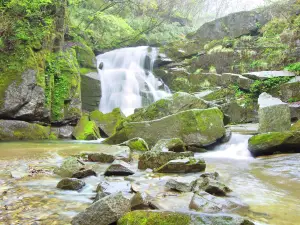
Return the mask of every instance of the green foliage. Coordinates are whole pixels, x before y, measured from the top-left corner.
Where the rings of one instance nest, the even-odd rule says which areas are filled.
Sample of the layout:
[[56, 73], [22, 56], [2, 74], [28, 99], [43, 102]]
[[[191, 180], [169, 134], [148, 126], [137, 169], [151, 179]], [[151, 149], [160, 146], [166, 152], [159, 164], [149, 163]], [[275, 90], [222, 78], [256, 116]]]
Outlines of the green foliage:
[[291, 64], [286, 67], [284, 68], [289, 71], [296, 72], [298, 74], [300, 74], [300, 62], [295, 63]]

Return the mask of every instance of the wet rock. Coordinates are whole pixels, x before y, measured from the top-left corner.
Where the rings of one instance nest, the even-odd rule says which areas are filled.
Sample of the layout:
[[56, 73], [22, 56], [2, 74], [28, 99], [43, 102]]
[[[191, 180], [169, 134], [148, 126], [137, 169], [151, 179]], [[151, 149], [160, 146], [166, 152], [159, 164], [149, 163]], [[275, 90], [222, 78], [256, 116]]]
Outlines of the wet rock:
[[139, 159], [138, 166], [139, 169], [153, 169], [158, 168], [170, 161], [175, 159], [189, 157], [194, 156], [194, 153], [190, 152], [177, 153], [175, 152], [160, 152], [150, 151], [141, 155]]
[[214, 180], [218, 180], [219, 178], [219, 173], [217, 172], [206, 172], [208, 173], [204, 173], [200, 175], [200, 177], [205, 178], [209, 178]]
[[97, 201], [109, 195], [114, 194], [121, 192], [126, 196], [128, 196], [131, 191], [131, 184], [129, 181], [115, 180], [110, 181], [106, 180], [98, 184], [98, 185], [96, 190], [97, 194], [94, 201]]
[[184, 152], [188, 149], [186, 149], [186, 145], [184, 143], [180, 138], [174, 138], [170, 139], [163, 139], [159, 140], [151, 150], [152, 151], [163, 152], [167, 151], [180, 152]]
[[49, 127], [45, 127], [37, 124], [33, 124], [22, 121], [8, 120], [0, 120], [0, 141], [7, 141], [28, 140], [38, 140], [49, 139], [50, 129]]
[[157, 120], [141, 122], [131, 122], [123, 124], [123, 128], [118, 131], [111, 137], [105, 140], [105, 143], [110, 144], [118, 144], [135, 137], [141, 137], [148, 143], [149, 147], [154, 146], [160, 139], [178, 138], [182, 139], [185, 144], [188, 145], [206, 146], [214, 143], [225, 134], [225, 130], [223, 122], [223, 114], [219, 109], [215, 108], [205, 109], [206, 110], [195, 109], [184, 111], [173, 115], [167, 116]]
[[74, 178], [66, 178], [62, 179], [57, 185], [57, 188], [65, 190], [79, 190], [85, 186], [85, 182], [81, 180]]
[[186, 159], [178, 159], [169, 161], [169, 162], [157, 169], [155, 171], [159, 173], [184, 173], [201, 172], [205, 170], [206, 166], [205, 161], [202, 159], [188, 158], [184, 158]]
[[133, 175], [135, 172], [132, 170], [131, 165], [123, 161], [119, 160], [115, 160], [106, 170], [104, 174], [106, 176], [126, 176]]
[[83, 115], [79, 121], [72, 134], [72, 136], [76, 138], [76, 140], [96, 140], [101, 138], [100, 134], [99, 129], [94, 121], [90, 121], [89, 118], [90, 117], [86, 114], [87, 115]]
[[220, 143], [226, 143], [230, 141], [232, 134], [231, 130], [227, 128], [224, 136], [220, 139]]
[[291, 72], [287, 71], [262, 71], [258, 72], [252, 72], [243, 74], [243, 76], [254, 80], [265, 80], [270, 78], [279, 77], [295, 77], [295, 74]]
[[92, 162], [111, 163], [115, 160], [115, 156], [109, 154], [103, 153], [88, 153], [87, 156], [88, 156], [88, 160]]
[[199, 179], [197, 181], [193, 191], [197, 193], [199, 193], [199, 191], [204, 191], [210, 194], [217, 196], [226, 196], [227, 194], [227, 193], [231, 192], [231, 189], [229, 188], [224, 184], [214, 179], [210, 178], [210, 176], [206, 176], [208, 177], [202, 177]]
[[65, 125], [67, 126], [63, 126], [59, 128], [59, 132], [58, 137], [62, 139], [68, 139], [72, 138], [72, 133], [74, 129], [74, 127], [73, 126]]
[[116, 131], [116, 127], [122, 122], [125, 117], [125, 116], [119, 108], [115, 108], [112, 112], [104, 114], [98, 110], [96, 110], [90, 113], [90, 119], [91, 121], [95, 121], [97, 125], [106, 136], [111, 136]]
[[136, 151], [149, 151], [149, 148], [147, 143], [141, 138], [134, 138], [132, 139], [127, 141], [120, 144], [122, 146], [127, 146], [131, 149], [129, 150]]
[[79, 172], [83, 165], [79, 162], [77, 158], [73, 157], [67, 157], [63, 162], [61, 166], [54, 169], [54, 173], [62, 177], [70, 177], [75, 173]]
[[90, 72], [85, 74], [81, 74], [81, 90], [82, 110], [84, 111], [91, 112], [94, 110], [100, 109], [99, 108], [101, 96], [101, 82], [98, 74], [96, 70], [94, 71], [96, 72]]
[[259, 105], [259, 132], [261, 133], [274, 132], [278, 132], [287, 131], [289, 130], [291, 126], [291, 121], [290, 123], [291, 116], [289, 106], [281, 101], [280, 99], [274, 98], [270, 95], [266, 93], [262, 93], [259, 97], [258, 101]]
[[86, 177], [93, 176], [97, 176], [96, 172], [90, 169], [86, 169], [88, 170], [82, 170], [73, 174], [72, 177], [73, 178], [81, 179]]
[[106, 225], [111, 224], [115, 222], [131, 210], [131, 204], [130, 199], [124, 197], [122, 193], [117, 193], [103, 198], [89, 206], [85, 211], [80, 213], [73, 218], [71, 224], [74, 225]]
[[258, 124], [240, 124], [236, 125], [229, 125], [225, 127], [229, 129], [233, 132], [245, 134], [254, 135], [258, 134], [258, 130], [259, 126]]
[[299, 102], [291, 103], [289, 103], [289, 107], [291, 112], [291, 120], [294, 121], [300, 120], [300, 100]]
[[189, 208], [200, 212], [208, 213], [229, 212], [236, 211], [234, 210], [246, 209], [249, 207], [243, 203], [238, 199], [229, 197], [225, 198], [219, 197], [214, 196], [208, 193], [203, 191], [204, 192], [198, 192], [200, 193], [194, 195]]
[[276, 154], [285, 153], [299, 153], [300, 151], [300, 132], [293, 132], [290, 131], [286, 132], [273, 132], [262, 134], [257, 135], [250, 138], [248, 142], [248, 148], [252, 155], [256, 157], [259, 156]]
[[129, 225], [144, 224], [148, 225], [157, 224], [163, 224], [198, 225], [241, 225], [255, 225], [251, 221], [239, 216], [227, 214], [215, 214], [217, 215], [212, 214], [192, 213], [188, 213], [165, 211], [154, 211], [136, 210], [126, 214], [118, 221], [117, 225]]
[[148, 198], [147, 200], [147, 195], [144, 193], [138, 192], [136, 193], [135, 193], [131, 199], [131, 208], [137, 210], [135, 209], [139, 209], [148, 208], [149, 207]]
[[197, 178], [195, 177], [181, 177], [177, 178], [174, 178], [167, 181], [166, 186], [167, 188], [175, 190], [182, 192], [192, 192], [195, 185], [197, 181]]

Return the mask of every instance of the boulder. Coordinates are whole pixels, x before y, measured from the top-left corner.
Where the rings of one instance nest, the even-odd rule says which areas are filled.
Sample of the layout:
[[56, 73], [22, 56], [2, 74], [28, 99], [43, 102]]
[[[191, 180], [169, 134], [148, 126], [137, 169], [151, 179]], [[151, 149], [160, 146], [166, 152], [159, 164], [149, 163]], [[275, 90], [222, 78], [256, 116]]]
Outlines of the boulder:
[[94, 202], [95, 202], [107, 196], [112, 194], [116, 194], [120, 192], [122, 192], [125, 196], [129, 196], [131, 192], [131, 185], [129, 181], [111, 180], [113, 181], [111, 181], [106, 180], [100, 183], [99, 183], [96, 190], [97, 194], [94, 200]]
[[106, 170], [104, 174], [106, 176], [126, 176], [133, 175], [135, 172], [132, 170], [131, 165], [123, 161], [119, 160], [115, 160]]
[[167, 181], [166, 186], [166, 187], [170, 189], [175, 190], [182, 192], [192, 192], [195, 185], [197, 181], [197, 178], [195, 177], [179, 177], [177, 178], [172, 178]]
[[294, 82], [292, 81], [291, 81], [287, 83], [282, 84], [279, 89], [280, 91], [280, 98], [284, 101], [286, 102], [291, 101], [300, 101], [300, 80]]
[[206, 109], [210, 106], [205, 101], [190, 94], [182, 92], [178, 92], [169, 97], [159, 100], [155, 102], [146, 108], [140, 110], [136, 113], [130, 116], [129, 120], [133, 122], [147, 121], [159, 119], [169, 115], [176, 114], [176, 113], [191, 109]]
[[198, 29], [195, 33], [188, 35], [188, 38], [197, 39], [203, 43], [214, 40], [223, 39], [224, 37], [235, 38], [245, 35], [254, 34], [258, 32], [259, 28], [258, 24], [261, 26], [265, 25], [269, 20], [265, 14], [260, 13], [253, 11], [242, 11], [240, 12], [233, 13], [226, 16], [204, 24]]
[[178, 159], [169, 161], [169, 162], [162, 166], [156, 169], [155, 171], [159, 173], [186, 173], [201, 172], [205, 170], [206, 166], [205, 161], [202, 159], [188, 158], [184, 158], [186, 159]]
[[7, 141], [28, 140], [38, 140], [49, 139], [50, 131], [50, 127], [45, 127], [37, 124], [33, 124], [22, 121], [10, 120], [0, 120], [0, 141]]
[[234, 84], [238, 86], [240, 88], [244, 90], [250, 90], [251, 85], [255, 82], [253, 80], [238, 74], [227, 73], [223, 73], [221, 78], [222, 82], [222, 86], [228, 87], [230, 85]]
[[99, 200], [94, 203], [90, 206], [83, 212], [80, 213], [73, 218], [71, 224], [74, 225], [106, 225], [111, 224], [117, 221], [124, 215], [129, 212], [131, 208], [131, 204], [130, 199], [124, 197], [122, 193], [118, 193], [116, 194], [110, 195]]
[[249, 79], [258, 80], [265, 80], [270, 78], [279, 77], [291, 77], [291, 78], [295, 77], [295, 74], [291, 72], [287, 71], [262, 71], [258, 72], [252, 72], [243, 74], [243, 76], [249, 78]]
[[183, 141], [179, 138], [173, 138], [171, 139], [163, 139], [159, 140], [151, 150], [152, 151], [164, 152], [167, 151], [180, 152], [184, 152], [187, 150], [185, 145]]
[[278, 153], [299, 153], [300, 151], [300, 132], [293, 132], [289, 131], [287, 132], [272, 132], [263, 134], [259, 134], [250, 138], [248, 142], [248, 148], [252, 155], [256, 157], [259, 156], [266, 155], [270, 155]]
[[85, 186], [85, 182], [81, 180], [74, 178], [66, 178], [62, 179], [57, 185], [57, 188], [65, 190], [79, 190]]
[[293, 121], [300, 120], [300, 100], [299, 102], [289, 103], [289, 107], [291, 112], [291, 120]]
[[134, 138], [132, 139], [131, 139], [127, 141], [120, 144], [122, 146], [127, 146], [131, 149], [129, 150], [136, 151], [148, 151], [149, 149], [148, 144], [141, 138]]
[[281, 101], [280, 99], [274, 98], [270, 95], [266, 93], [262, 93], [259, 97], [258, 101], [259, 107], [259, 132], [261, 133], [274, 132], [280, 132], [289, 130], [291, 125], [291, 116], [289, 106]]
[[224, 198], [215, 196], [203, 191], [196, 194], [194, 195], [189, 207], [190, 207], [190, 209], [205, 213], [212, 213], [227, 212], [231, 212], [237, 210], [244, 209], [248, 209], [248, 206], [243, 203], [238, 199], [233, 197], [228, 197]]
[[204, 191], [212, 195], [219, 196], [226, 196], [228, 192], [229, 193], [232, 190], [225, 185], [217, 180], [217, 176], [215, 180], [213, 176], [212, 178], [208, 176], [206, 177], [202, 177], [198, 179], [194, 187], [194, 192], [199, 193], [199, 191]]
[[76, 139], [77, 140], [96, 140], [101, 138], [100, 134], [99, 129], [95, 122], [89, 120], [89, 116], [86, 114], [87, 115], [83, 115], [79, 121], [72, 134]]
[[93, 176], [97, 176], [96, 172], [91, 169], [85, 169], [87, 170], [82, 170], [73, 174], [72, 177], [73, 178], [81, 179], [86, 177]]
[[104, 135], [108, 137], [115, 133], [117, 127], [125, 117], [121, 110], [118, 108], [117, 108], [112, 111], [112, 112], [105, 114], [101, 112], [98, 110], [96, 110], [90, 113], [90, 119], [91, 121], [95, 121], [97, 125], [101, 130], [104, 134]]
[[70, 139], [72, 138], [72, 134], [74, 130], [74, 127], [73, 126], [65, 125], [66, 126], [56, 127], [51, 127], [51, 133], [55, 134], [56, 137], [62, 139]]
[[205, 146], [213, 144], [225, 134], [225, 130], [223, 122], [223, 114], [219, 109], [215, 108], [201, 110], [197, 109], [188, 110], [173, 115], [167, 116], [157, 120], [141, 122], [134, 122], [124, 123], [122, 128], [111, 137], [105, 140], [105, 143], [112, 144], [118, 144], [130, 139], [137, 137], [143, 138], [148, 144], [150, 148], [161, 139], [180, 138], [186, 145]]
[[112, 163], [115, 159], [115, 156], [113, 155], [108, 154], [104, 153], [87, 153], [88, 160], [92, 162], [108, 163]]
[[137, 210], [128, 213], [124, 215], [120, 220], [119, 218], [117, 225], [136, 225], [141, 224], [146, 225], [163, 224], [198, 225], [215, 225], [219, 224], [234, 225], [255, 225], [251, 221], [239, 216], [227, 214], [219, 214], [221, 215], [194, 213], [171, 212], [165, 211], [141, 211]]
[[158, 168], [165, 164], [171, 160], [177, 159], [180, 158], [190, 157], [194, 156], [194, 153], [190, 152], [177, 153], [175, 152], [162, 152], [148, 151], [140, 156], [138, 164], [138, 168], [140, 169], [144, 169], [144, 170], [148, 168], [153, 169]]
[[83, 165], [79, 162], [77, 158], [73, 157], [69, 157], [65, 159], [61, 165], [61, 166], [54, 169], [54, 173], [62, 177], [72, 177], [72, 175], [80, 171]]
[[89, 112], [99, 109], [100, 102], [101, 96], [101, 83], [100, 78], [97, 72], [93, 72], [87, 72], [89, 73], [84, 72], [84, 74], [81, 74], [81, 92], [82, 106], [82, 110]]

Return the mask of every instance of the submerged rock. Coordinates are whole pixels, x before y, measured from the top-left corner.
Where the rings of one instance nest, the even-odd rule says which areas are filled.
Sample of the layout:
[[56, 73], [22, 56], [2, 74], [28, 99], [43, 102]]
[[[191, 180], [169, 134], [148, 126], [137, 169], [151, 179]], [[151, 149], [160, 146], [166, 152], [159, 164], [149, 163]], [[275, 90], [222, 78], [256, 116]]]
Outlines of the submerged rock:
[[83, 115], [79, 121], [72, 134], [76, 139], [77, 140], [96, 140], [101, 138], [100, 134], [99, 129], [94, 121], [90, 121], [88, 115]]
[[215, 215], [211, 214], [191, 213], [185, 213], [162, 211], [142, 211], [136, 210], [138, 211], [133, 211], [126, 214], [118, 221], [117, 225], [136, 225], [141, 224], [146, 225], [167, 224], [190, 225], [226, 225], [255, 225], [251, 221], [239, 216], [227, 214]]
[[156, 168], [156, 172], [161, 173], [184, 173], [201, 172], [205, 170], [206, 166], [205, 161], [202, 159], [188, 158], [184, 158], [186, 159], [178, 159], [169, 161], [169, 162], [157, 169]]
[[126, 176], [133, 175], [135, 172], [132, 170], [131, 165], [123, 161], [119, 160], [115, 160], [106, 170], [104, 174], [106, 176]]
[[98, 110], [96, 110], [90, 113], [90, 119], [91, 121], [95, 121], [97, 125], [107, 136], [111, 136], [116, 131], [116, 127], [122, 122], [125, 117], [125, 116], [119, 108], [115, 108], [112, 112], [105, 114], [101, 112]]
[[259, 156], [266, 155], [270, 155], [278, 153], [299, 153], [300, 151], [300, 132], [293, 132], [289, 131], [287, 132], [272, 132], [264, 134], [261, 134], [251, 137], [248, 142], [248, 148], [252, 155], [256, 157]]
[[152, 151], [164, 152], [167, 151], [180, 152], [184, 152], [187, 150], [185, 145], [183, 141], [179, 138], [173, 138], [171, 139], [163, 139], [159, 140], [151, 150]]
[[110, 195], [99, 200], [94, 203], [90, 206], [83, 212], [80, 213], [73, 218], [71, 224], [74, 225], [106, 225], [111, 224], [115, 222], [131, 210], [131, 204], [130, 199], [124, 197], [122, 193], [118, 193], [116, 194]]
[[280, 132], [289, 130], [291, 126], [291, 121], [290, 123], [291, 116], [289, 106], [281, 101], [280, 99], [274, 98], [270, 95], [266, 93], [262, 93], [259, 97], [258, 101], [259, 105], [259, 132], [261, 133], [274, 132]]
[[96, 190], [97, 194], [94, 201], [95, 202], [107, 196], [112, 194], [116, 194], [120, 192], [127, 196], [131, 191], [131, 183], [128, 181], [113, 180], [111, 181], [106, 180], [100, 183], [99, 183]]
[[88, 160], [92, 162], [110, 163], [111, 163], [115, 160], [115, 156], [113, 155], [108, 154], [104, 153], [87, 153]]
[[73, 178], [81, 179], [86, 177], [93, 176], [97, 176], [96, 172], [90, 169], [86, 169], [88, 170], [82, 170], [73, 174], [72, 177]]
[[182, 158], [190, 157], [194, 156], [194, 153], [192, 152], [185, 152], [181, 153], [171, 152], [162, 152], [148, 151], [140, 156], [138, 164], [138, 168], [141, 169], [148, 169], [146, 168], [153, 169], [158, 168], [170, 161], [175, 159]]
[[111, 137], [105, 140], [105, 143], [112, 144], [118, 144], [135, 137], [142, 137], [149, 145], [150, 148], [161, 139], [180, 138], [187, 145], [206, 146], [214, 143], [225, 134], [225, 130], [223, 122], [223, 114], [218, 108], [211, 108], [203, 110], [196, 109], [185, 111], [156, 120], [143, 122], [136, 122], [124, 123], [122, 128]]
[[57, 185], [57, 188], [65, 190], [79, 190], [85, 186], [85, 182], [81, 180], [74, 178], [66, 178], [62, 179]]
[[36, 140], [49, 139], [50, 131], [50, 127], [45, 127], [37, 124], [33, 124], [22, 121], [6, 120], [0, 120], [0, 141], [7, 141], [28, 140]]
[[134, 138], [132, 139], [131, 139], [127, 141], [120, 144], [122, 146], [127, 146], [131, 149], [129, 150], [144, 151], [148, 151], [149, 149], [148, 144], [141, 138]]
[[83, 165], [79, 162], [77, 158], [73, 157], [67, 157], [63, 162], [61, 166], [54, 169], [54, 173], [62, 177], [70, 177], [75, 173], [79, 172]]

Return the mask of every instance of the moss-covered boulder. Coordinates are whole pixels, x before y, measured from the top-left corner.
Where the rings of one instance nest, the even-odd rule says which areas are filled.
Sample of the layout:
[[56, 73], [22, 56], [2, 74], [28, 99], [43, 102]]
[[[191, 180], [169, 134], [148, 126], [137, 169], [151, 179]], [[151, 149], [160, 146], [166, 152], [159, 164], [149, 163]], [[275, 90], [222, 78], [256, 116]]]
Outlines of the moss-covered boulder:
[[300, 132], [293, 132], [289, 131], [287, 132], [273, 132], [262, 134], [257, 135], [250, 138], [248, 142], [248, 148], [252, 155], [256, 157], [259, 156], [265, 155], [269, 155], [283, 153], [295, 153], [300, 152]]
[[62, 177], [72, 177], [73, 174], [79, 172], [81, 170], [82, 166], [81, 162], [80, 164], [77, 158], [73, 157], [69, 157], [65, 159], [60, 166], [54, 169], [54, 173]]
[[162, 173], [190, 173], [201, 172], [205, 170], [206, 166], [206, 164], [204, 160], [203, 159], [187, 158], [183, 158], [185, 159], [178, 159], [169, 161], [169, 162], [162, 166], [156, 169], [155, 172]]
[[90, 113], [90, 120], [96, 122], [97, 126], [108, 136], [110, 136], [115, 133], [116, 129], [117, 126], [122, 122], [125, 117], [121, 110], [118, 108], [117, 108], [112, 111], [112, 112], [105, 114], [101, 112], [98, 110], [96, 110]]
[[136, 113], [132, 115], [128, 118], [128, 120], [136, 122], [143, 121], [147, 121], [152, 120], [159, 119], [166, 116], [178, 113], [179, 112], [191, 109], [205, 109], [209, 108], [209, 107], [208, 103], [197, 97], [193, 95], [186, 93], [182, 92], [178, 92], [169, 97], [157, 101], [146, 108], [140, 110]]
[[180, 153], [174, 152], [164, 152], [148, 151], [140, 156], [139, 158], [138, 167], [140, 169], [144, 169], [144, 170], [148, 168], [153, 169], [158, 168], [164, 165], [170, 161], [172, 160], [184, 158], [189, 157], [193, 157], [195, 153], [191, 152], [184, 152]]
[[0, 141], [6, 141], [27, 140], [36, 140], [49, 139], [50, 131], [50, 127], [45, 127], [37, 124], [33, 124], [22, 121], [8, 120], [0, 120]]
[[192, 214], [175, 212], [161, 211], [144, 211], [136, 210], [138, 211], [133, 211], [126, 214], [120, 219], [119, 219], [117, 224], [120, 225], [171, 225], [175, 224], [182, 225], [215, 225], [219, 224], [226, 225], [255, 225], [252, 222], [242, 217], [228, 214], [221, 214], [219, 215], [195, 213]]
[[82, 189], [85, 185], [85, 182], [81, 180], [74, 178], [65, 178], [63, 179], [57, 184], [57, 188], [64, 190], [78, 190]]
[[82, 116], [74, 130], [72, 134], [73, 137], [77, 140], [96, 140], [101, 138], [98, 126], [97, 125], [94, 121], [90, 121], [89, 118], [90, 117], [86, 114], [87, 115]]
[[163, 139], [159, 140], [151, 150], [152, 151], [156, 151], [160, 152], [165, 151], [182, 152], [183, 152], [187, 150], [185, 143], [179, 138], [173, 138], [171, 139]]
[[185, 144], [189, 146], [206, 146], [214, 143], [225, 134], [225, 130], [223, 122], [223, 114], [218, 108], [211, 108], [209, 109], [194, 109], [181, 112], [173, 115], [167, 116], [157, 120], [141, 122], [134, 122], [124, 123], [122, 128], [116, 132], [113, 136], [105, 140], [105, 143], [112, 144], [118, 144], [130, 139], [137, 137], [143, 138], [148, 143], [149, 147], [154, 146], [160, 139], [181, 138]]
[[127, 146], [131, 149], [129, 150], [136, 151], [149, 151], [149, 148], [147, 143], [141, 138], [134, 138], [132, 139], [120, 144], [122, 146]]
[[85, 68], [96, 69], [96, 58], [94, 53], [92, 49], [85, 44], [84, 43], [80, 43], [75, 47], [76, 53], [76, 57], [78, 62], [80, 66], [81, 67]]
[[292, 125], [291, 130], [292, 131], [299, 131], [300, 133], [300, 120], [299, 120], [294, 124]]

